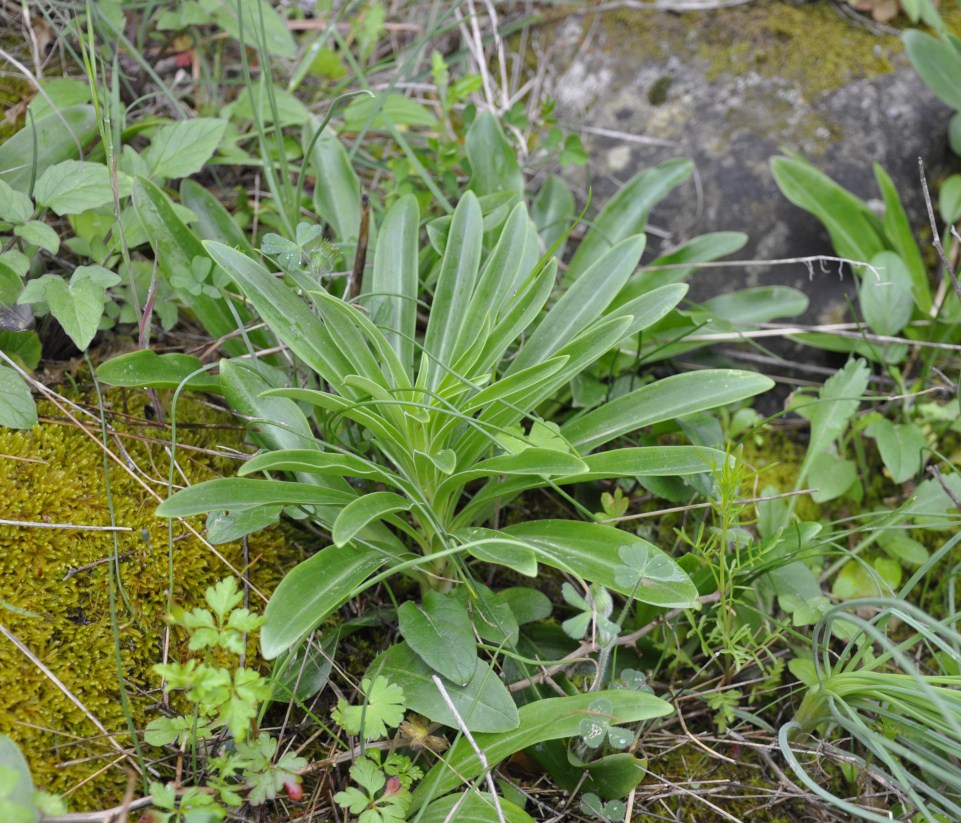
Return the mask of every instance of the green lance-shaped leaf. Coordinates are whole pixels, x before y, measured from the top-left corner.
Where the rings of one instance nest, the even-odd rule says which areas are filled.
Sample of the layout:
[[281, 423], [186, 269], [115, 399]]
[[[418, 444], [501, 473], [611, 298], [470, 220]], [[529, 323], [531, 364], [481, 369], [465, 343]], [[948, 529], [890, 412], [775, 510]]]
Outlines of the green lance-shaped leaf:
[[907, 266], [911, 276], [913, 298], [920, 310], [926, 313], [930, 311], [932, 304], [932, 297], [926, 268], [906, 213], [896, 188], [890, 177], [879, 164], [875, 164], [874, 169], [876, 179], [884, 201], [883, 230], [887, 241], [900, 256]]
[[416, 314], [419, 285], [418, 252], [418, 233], [419, 213], [416, 198], [412, 195], [404, 195], [388, 210], [376, 242], [371, 283], [372, 293], [369, 298], [370, 316], [382, 331], [403, 365], [409, 378], [413, 377], [414, 350], [416, 327]]
[[915, 69], [931, 90], [947, 104], [957, 110], [961, 110], [961, 54], [947, 38], [936, 38], [917, 29], [910, 29], [903, 34], [904, 46]]
[[675, 159], [641, 172], [634, 177], [611, 198], [593, 223], [587, 234], [579, 245], [564, 277], [566, 283], [572, 283], [609, 248], [629, 237], [643, 232], [651, 209], [673, 189], [691, 175], [694, 165], [687, 159]]
[[639, 261], [645, 245], [644, 235], [636, 235], [626, 239], [599, 255], [598, 259], [580, 275], [551, 309], [525, 342], [521, 351], [511, 365], [510, 372], [516, 372], [555, 354], [566, 344], [574, 339], [602, 314], [633, 273]]
[[75, 159], [82, 147], [86, 147], [98, 134], [99, 118], [95, 109], [88, 105], [78, 105], [62, 110], [59, 114], [51, 112], [33, 123], [27, 122], [24, 127], [7, 139], [0, 147], [0, 178], [17, 191], [27, 194], [34, 174], [34, 161], [36, 161], [35, 175], [38, 180], [47, 169], [66, 160]]
[[197, 357], [179, 353], [170, 353], [159, 355], [153, 350], [147, 349], [117, 356], [102, 364], [96, 370], [98, 378], [107, 385], [131, 387], [144, 387], [164, 389], [175, 389], [182, 384], [189, 389], [221, 394], [221, 377], [201, 371], [202, 363]]
[[498, 120], [489, 110], [485, 109], [478, 114], [468, 130], [465, 141], [467, 154], [471, 170], [470, 189], [479, 196], [483, 196], [503, 191], [510, 192], [518, 199], [523, 197], [524, 186], [523, 175], [517, 160], [517, 154], [506, 138]]
[[[170, 283], [175, 283], [178, 274], [194, 270], [194, 260], [207, 258], [207, 253], [203, 245], [177, 215], [170, 200], [164, 192], [149, 180], [138, 178], [133, 186], [133, 202], [136, 213], [149, 237], [161, 271]], [[212, 337], [219, 338], [236, 331], [237, 322], [223, 298], [213, 297], [203, 292], [199, 294], [178, 290], [178, 297], [187, 305]], [[232, 338], [224, 343], [225, 350], [233, 356], [246, 352], [244, 341]], [[242, 304], [235, 308], [243, 323], [250, 315]]]
[[256, 253], [245, 234], [229, 211], [223, 206], [219, 199], [206, 188], [193, 180], [183, 179], [179, 187], [181, 203], [193, 212], [199, 219], [190, 226], [199, 240], [215, 240], [237, 249], [251, 257], [255, 257]]
[[680, 246], [656, 258], [643, 266], [641, 270], [621, 293], [614, 304], [618, 305], [660, 286], [683, 281], [697, 269], [697, 264], [715, 260], [733, 253], [743, 248], [749, 238], [746, 234], [739, 232], [717, 232], [697, 236]]
[[751, 397], [770, 389], [775, 384], [771, 379], [756, 373], [737, 370], [718, 369], [686, 373], [672, 376], [636, 390], [562, 426], [561, 432], [578, 450], [589, 451], [614, 439], [644, 426], [721, 406]]
[[505, 535], [524, 541], [536, 554], [538, 561], [625, 595], [629, 595], [641, 602], [668, 608], [698, 608], [698, 592], [690, 578], [670, 556], [646, 541], [616, 528], [593, 523], [552, 520], [517, 523], [501, 530]]
[[[526, 263], [525, 251], [530, 232], [528, 215], [523, 203], [518, 203], [511, 211], [496, 244], [482, 267], [475, 290], [471, 297], [467, 316], [471, 318], [498, 317], [505, 303], [514, 293], [520, 279], [527, 276], [530, 270], [523, 270]], [[472, 343], [482, 345], [488, 341], [475, 341], [474, 336], [481, 327], [480, 323], [468, 323], [460, 330], [452, 359], [457, 360]], [[488, 367], [481, 364], [480, 369]]]
[[[599, 699], [610, 701], [611, 712], [602, 718], [612, 725], [626, 725], [665, 716], [673, 712], [670, 704], [654, 695], [626, 690], [614, 690], [542, 699], [521, 707], [518, 713], [520, 722], [514, 730], [498, 734], [476, 734], [474, 742], [491, 766], [501, 762], [516, 752], [546, 741], [578, 736], [582, 720], [598, 715], [589, 707]], [[461, 738], [451, 748], [445, 757], [430, 770], [414, 791], [411, 812], [415, 812], [427, 802], [460, 786], [466, 781], [483, 775], [485, 767], [470, 741]]]
[[[314, 205], [317, 212], [331, 228], [336, 239], [340, 242], [350, 244], [356, 243], [359, 234], [361, 211], [361, 196], [359, 179], [351, 164], [346, 149], [332, 128], [328, 126], [314, 143], [309, 158], [315, 169], [317, 180], [314, 191]], [[305, 147], [309, 145], [320, 125], [313, 119], [304, 126], [303, 143]]]
[[418, 823], [446, 823], [455, 819], [460, 823], [489, 823], [503, 819], [504, 823], [533, 823], [533, 818], [523, 809], [502, 797], [495, 799], [488, 793], [471, 791], [453, 795], [449, 795], [433, 802], [417, 817]]
[[424, 341], [424, 349], [429, 358], [430, 376], [427, 383], [428, 389], [435, 389], [447, 373], [443, 367], [451, 365], [455, 342], [465, 324], [477, 322], [477, 318], [469, 318], [467, 310], [477, 279], [481, 253], [483, 232], [480, 209], [476, 197], [469, 192], [458, 205], [454, 213], [438, 279]]
[[334, 611], [358, 592], [361, 585], [372, 574], [389, 562], [396, 562], [397, 558], [375, 548], [355, 544], [348, 546], [329, 546], [298, 565], [285, 575], [271, 597], [264, 613], [265, 622], [260, 635], [261, 652], [265, 659], [271, 660], [298, 644]]
[[567, 241], [561, 239], [570, 229], [573, 223], [575, 202], [572, 192], [562, 178], [552, 174], [546, 180], [532, 203], [531, 214], [544, 248], [550, 249], [558, 240], [562, 240], [555, 254], [562, 259]]
[[341, 546], [350, 542], [358, 532], [373, 521], [382, 519], [393, 513], [410, 510], [411, 503], [405, 498], [391, 492], [373, 492], [359, 497], [350, 502], [339, 514], [333, 524], [332, 539], [336, 545]]
[[555, 449], [531, 447], [514, 454], [505, 454], [479, 462], [467, 470], [453, 475], [443, 482], [437, 491], [439, 496], [463, 487], [471, 481], [485, 477], [532, 475], [540, 478], [556, 476], [570, 476], [586, 470], [587, 466], [581, 459], [572, 454]]
[[312, 486], [296, 482], [242, 478], [219, 478], [194, 485], [177, 492], [161, 503], [156, 512], [161, 517], [181, 518], [213, 511], [231, 511], [248, 509], [266, 505], [346, 505], [357, 499], [356, 493]]
[[788, 200], [817, 217], [825, 226], [839, 255], [858, 261], [868, 261], [885, 247], [880, 237], [881, 228], [878, 220], [864, 202], [805, 161], [796, 157], [776, 157], [771, 160], [772, 171], [779, 187]]
[[370, 479], [385, 483], [398, 484], [398, 477], [377, 464], [348, 453], [343, 454], [309, 449], [291, 449], [263, 453], [255, 456], [240, 467], [238, 474], [244, 476], [261, 471], [278, 471], [301, 472], [328, 476], [351, 477]]
[[334, 386], [339, 393], [353, 398], [357, 393], [345, 386], [344, 380], [353, 370], [350, 363], [339, 351], [326, 327], [290, 289], [278, 281], [261, 265], [240, 252], [215, 241], [205, 241], [203, 245], [212, 257], [238, 285], [253, 305], [257, 313], [283, 342], [323, 379]]
[[[551, 478], [554, 484], [562, 485], [614, 478], [643, 476], [678, 477], [713, 471], [733, 459], [720, 450], [691, 446], [653, 446], [610, 450], [588, 455], [582, 458], [586, 471], [567, 476]], [[496, 502], [508, 501], [523, 491], [544, 485], [540, 478], [514, 476], [500, 482], [493, 480], [476, 493], [454, 521], [458, 526], [480, 521], [487, 510]]]

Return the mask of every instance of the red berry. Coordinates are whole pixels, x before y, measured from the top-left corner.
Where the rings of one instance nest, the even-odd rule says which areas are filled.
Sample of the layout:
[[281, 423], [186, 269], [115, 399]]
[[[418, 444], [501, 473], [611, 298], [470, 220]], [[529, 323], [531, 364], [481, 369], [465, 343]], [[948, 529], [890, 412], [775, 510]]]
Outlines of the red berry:
[[302, 800], [304, 792], [302, 787], [298, 780], [293, 778], [286, 780], [284, 784], [288, 797], [291, 801], [298, 802]]

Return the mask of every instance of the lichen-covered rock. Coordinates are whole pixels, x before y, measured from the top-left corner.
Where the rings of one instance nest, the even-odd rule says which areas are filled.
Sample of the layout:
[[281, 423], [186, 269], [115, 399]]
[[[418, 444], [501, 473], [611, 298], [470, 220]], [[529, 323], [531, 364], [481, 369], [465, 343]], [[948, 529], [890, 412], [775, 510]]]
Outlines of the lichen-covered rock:
[[[745, 231], [751, 239], [737, 257], [745, 261], [834, 254], [823, 225], [782, 196], [770, 171], [769, 159], [784, 149], [796, 151], [860, 197], [870, 201], [879, 199], [872, 168], [877, 161], [892, 175], [916, 230], [923, 233], [928, 225], [918, 175], [918, 158], [922, 156], [932, 183], [955, 168], [946, 137], [951, 110], [928, 89], [909, 64], [896, 31], [875, 30], [866, 18], [852, 19], [838, 12], [845, 5], [818, 0], [801, 3], [767, 3], [680, 14], [639, 9], [613, 11], [600, 16], [568, 16], [542, 35], [551, 41], [550, 91], [558, 97], [558, 114], [571, 128], [589, 122], [585, 143], [592, 160], [594, 202], [603, 203], [622, 179], [675, 156], [693, 159], [698, 174], [655, 208], [647, 251], [653, 255], [699, 234], [715, 231]], [[690, 278], [695, 301], [746, 286], [781, 284], [799, 288], [812, 298], [807, 322], [835, 322], [846, 313], [853, 286], [850, 274], [840, 277], [837, 265], [809, 268], [797, 265], [706, 270]]]
[[[42, 405], [43, 422], [29, 432], [0, 429], [0, 516], [4, 521], [110, 527], [112, 506], [116, 525], [130, 528], [124, 532], [59, 529], [0, 524], [0, 623], [51, 672], [47, 674], [8, 638], [0, 635], [0, 731], [13, 737], [28, 758], [38, 787], [67, 795], [71, 810], [108, 807], [121, 802], [129, 768], [135, 767], [130, 734], [119, 687], [118, 654], [133, 725], [139, 731], [158, 714], [159, 682], [149, 668], [162, 660], [168, 584], [172, 570], [174, 601], [191, 606], [201, 604], [206, 587], [232, 572], [214, 550], [177, 523], [168, 531], [168, 523], [153, 514], [159, 499], [167, 496], [169, 429], [143, 419], [144, 398], [117, 391], [111, 395], [109, 472], [105, 474], [99, 420], [79, 415], [84, 431], [49, 404]], [[235, 462], [217, 454], [223, 447], [242, 448], [243, 428], [226, 415], [190, 399], [180, 401], [177, 459], [184, 476], [192, 483], [234, 471]], [[250, 581], [266, 596], [278, 581], [284, 568], [299, 559], [277, 529], [252, 536], [249, 541]], [[245, 564], [240, 544], [215, 547], [238, 571]], [[182, 637], [171, 635], [169, 653], [173, 660], [188, 656]], [[119, 573], [111, 584], [114, 557], [119, 557]], [[262, 608], [263, 603], [252, 593], [251, 607]], [[79, 708], [64, 692], [68, 691], [84, 708]], [[108, 740], [91, 716], [108, 732]]]

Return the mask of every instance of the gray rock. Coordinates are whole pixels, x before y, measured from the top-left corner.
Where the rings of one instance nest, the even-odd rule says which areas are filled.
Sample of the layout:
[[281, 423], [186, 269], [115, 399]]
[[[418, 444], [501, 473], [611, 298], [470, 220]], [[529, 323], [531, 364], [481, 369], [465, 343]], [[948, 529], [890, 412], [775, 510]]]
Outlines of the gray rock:
[[[829, 4], [817, 3], [800, 7], [778, 4], [755, 5], [684, 15], [642, 11], [569, 19], [555, 27], [555, 69], [549, 90], [557, 99], [562, 122], [575, 129], [589, 124], [583, 136], [591, 158], [590, 182], [599, 203], [637, 171], [673, 157], [685, 156], [695, 161], [697, 180], [684, 185], [653, 212], [652, 226], [664, 235], [648, 239], [654, 252], [709, 231], [740, 230], [752, 238], [739, 259], [773, 259], [834, 253], [820, 222], [781, 196], [770, 171], [769, 158], [784, 148], [796, 151], [861, 198], [879, 198], [871, 165], [877, 161], [889, 172], [900, 192], [914, 227], [929, 236], [918, 174], [918, 157], [924, 158], [930, 181], [942, 176], [952, 159], [947, 144], [947, 125], [952, 112], [927, 89], [906, 61], [897, 36], [876, 33], [841, 15]], [[806, 321], [837, 321], [846, 313], [844, 298], [851, 286], [851, 274], [816, 269], [813, 283], [805, 265], [705, 270], [691, 278], [694, 299], [748, 285], [781, 283], [802, 289], [812, 299]], [[627, 138], [602, 135], [603, 130], [624, 132]]]

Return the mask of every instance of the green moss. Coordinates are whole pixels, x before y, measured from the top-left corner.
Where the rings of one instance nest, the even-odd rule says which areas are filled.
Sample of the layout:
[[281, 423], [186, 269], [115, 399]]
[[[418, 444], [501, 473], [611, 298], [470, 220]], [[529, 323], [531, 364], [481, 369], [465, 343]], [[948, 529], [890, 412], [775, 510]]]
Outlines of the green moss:
[[[773, 428], [765, 431], [760, 446], [749, 438], [745, 440], [742, 458], [750, 468], [758, 474], [757, 479], [758, 488], [773, 486], [781, 493], [788, 493], [794, 488], [806, 451], [805, 445], [792, 440], [792, 433]], [[817, 521], [821, 515], [821, 507], [812, 500], [809, 495], [802, 495], [798, 500], [795, 511], [797, 517], [804, 521]], [[757, 490], [749, 486], [743, 490], [744, 497], [753, 497]]]
[[798, 7], [780, 3], [742, 6], [709, 12], [694, 12], [677, 15], [625, 9], [608, 16], [606, 28], [613, 47], [629, 39], [633, 51], [659, 58], [676, 55], [682, 58], [697, 58], [707, 63], [707, 80], [713, 80], [724, 74], [742, 75], [752, 72], [768, 77], [775, 77], [797, 86], [809, 97], [836, 89], [851, 81], [892, 71], [892, 60], [903, 51], [898, 37], [880, 36], [841, 17], [826, 0], [819, 0]]
[[[124, 748], [131, 746], [119, 690], [109, 598], [113, 538], [110, 532], [48, 529], [2, 525], [0, 535], [0, 620]], [[117, 524], [132, 529], [118, 534], [120, 580], [126, 601], [117, 601], [120, 655], [135, 726], [140, 729], [158, 714], [159, 684], [149, 668], [163, 658], [163, 621], [167, 606], [168, 550], [172, 551], [175, 578], [174, 599], [189, 606], [200, 604], [206, 587], [231, 572], [209, 547], [177, 524], [169, 542], [167, 522], [153, 515], [157, 501], [135, 478], [162, 497], [166, 494], [167, 460], [164, 443], [170, 433], [143, 420], [143, 400], [118, 392], [110, 395], [115, 412], [129, 412], [110, 421], [124, 435], [110, 445], [119, 462], [111, 461], [109, 477]], [[72, 810], [109, 807], [122, 801], [128, 764], [56, 683], [5, 638], [0, 638], [0, 731], [9, 734], [23, 749], [40, 787], [59, 793], [66, 792]], [[109, 526], [110, 520], [98, 422], [91, 423], [93, 437], [56, 417], [60, 411], [45, 405], [40, 410], [48, 421], [25, 433], [0, 429], [0, 488], [5, 519], [31, 522]], [[225, 415], [190, 400], [182, 403], [179, 462], [191, 483], [233, 470], [230, 462], [201, 451], [218, 446], [243, 447], [243, 431]], [[250, 537], [251, 579], [260, 592], [268, 593], [293, 561], [278, 530]], [[244, 566], [240, 545], [217, 547], [236, 568]], [[188, 655], [182, 639], [172, 635], [169, 654], [175, 659]]]
[[662, 76], [653, 83], [648, 91], [647, 97], [650, 104], [655, 106], [659, 106], [666, 102], [669, 91], [673, 83], [673, 78], [669, 76]]
[[[791, 823], [795, 821], [816, 819], [811, 808], [801, 799], [787, 799], [775, 806], [764, 807], [759, 818], [759, 797], [776, 795], [781, 789], [777, 776], [751, 748], [730, 741], [709, 744], [719, 755], [715, 757], [692, 743], [667, 745], [661, 753], [647, 749], [649, 772], [658, 777], [644, 781], [646, 787], [658, 786], [657, 800], [647, 804], [647, 810], [635, 811], [634, 823], [654, 823], [665, 820], [682, 820], [686, 823], [715, 823], [733, 818], [740, 820], [763, 819], [765, 823]], [[727, 813], [723, 817], [704, 800]]]

